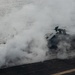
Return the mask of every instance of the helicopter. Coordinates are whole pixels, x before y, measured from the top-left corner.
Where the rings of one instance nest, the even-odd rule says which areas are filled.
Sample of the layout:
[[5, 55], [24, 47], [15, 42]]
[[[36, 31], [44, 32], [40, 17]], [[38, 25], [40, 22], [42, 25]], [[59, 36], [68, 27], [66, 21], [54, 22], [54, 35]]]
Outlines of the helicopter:
[[59, 26], [56, 26], [54, 30], [55, 30], [56, 33], [55, 34], [51, 33], [50, 35], [46, 36], [47, 44], [48, 49], [52, 51], [57, 52], [59, 50], [66, 49], [66, 51], [74, 50], [75, 48], [75, 35], [71, 35], [66, 32], [66, 29], [59, 28]]

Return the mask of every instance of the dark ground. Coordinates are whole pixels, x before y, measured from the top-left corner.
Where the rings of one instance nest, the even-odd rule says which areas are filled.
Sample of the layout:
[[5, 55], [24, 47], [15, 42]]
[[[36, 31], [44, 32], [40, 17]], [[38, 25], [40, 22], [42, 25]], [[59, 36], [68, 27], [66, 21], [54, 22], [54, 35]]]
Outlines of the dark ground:
[[[9, 68], [0, 69], [0, 75], [50, 75], [60, 72], [67, 70], [74, 69], [75, 67], [75, 59], [68, 59], [64, 60], [54, 59], [55, 60], [50, 60], [42, 62], [30, 64], [23, 65], [11, 67]], [[75, 75], [75, 72], [72, 73], [66, 74], [63, 75]]]

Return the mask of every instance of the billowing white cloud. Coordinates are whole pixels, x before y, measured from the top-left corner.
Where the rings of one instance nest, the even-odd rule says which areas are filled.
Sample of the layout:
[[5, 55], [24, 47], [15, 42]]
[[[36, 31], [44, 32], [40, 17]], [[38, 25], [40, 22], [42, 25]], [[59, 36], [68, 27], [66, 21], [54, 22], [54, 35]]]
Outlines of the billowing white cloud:
[[[1, 0], [0, 3], [2, 3], [1, 7], [0, 5], [1, 10], [3, 8], [0, 13], [0, 66], [7, 65], [7, 66], [16, 65], [27, 63], [30, 63], [42, 61], [53, 58], [53, 56], [49, 55], [47, 55], [48, 51], [47, 44], [47, 40], [46, 42], [45, 35], [46, 33], [50, 33], [54, 32], [53, 30], [55, 26], [59, 25], [61, 27], [66, 28], [69, 33], [74, 34], [75, 32], [74, 27], [75, 29], [75, 1], [73, 0], [18, 0], [14, 0], [14, 3], [13, 0]], [[64, 54], [63, 53], [63, 57], [65, 55], [64, 59], [68, 55]], [[59, 58], [60, 54], [58, 54], [57, 58]], [[5, 9], [5, 14], [4, 12]], [[3, 10], [3, 15], [2, 13]], [[2, 44], [5, 43], [7, 44]], [[74, 53], [73, 55], [75, 56]], [[6, 11], [7, 9], [7, 13]]]

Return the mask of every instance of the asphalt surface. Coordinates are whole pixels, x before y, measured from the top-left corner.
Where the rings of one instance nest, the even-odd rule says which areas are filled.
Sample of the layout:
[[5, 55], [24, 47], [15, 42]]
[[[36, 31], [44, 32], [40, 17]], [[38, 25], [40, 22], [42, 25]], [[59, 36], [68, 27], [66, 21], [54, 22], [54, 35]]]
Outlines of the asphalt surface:
[[[74, 69], [75, 69], [75, 59], [68, 59], [64, 60], [54, 59], [55, 60], [50, 60], [42, 62], [30, 64], [16, 66], [2, 69], [0, 69], [0, 75], [75, 75], [75, 71], [71, 70]], [[62, 72], [65, 74], [60, 74]], [[67, 74], [66, 72], [67, 70]]]

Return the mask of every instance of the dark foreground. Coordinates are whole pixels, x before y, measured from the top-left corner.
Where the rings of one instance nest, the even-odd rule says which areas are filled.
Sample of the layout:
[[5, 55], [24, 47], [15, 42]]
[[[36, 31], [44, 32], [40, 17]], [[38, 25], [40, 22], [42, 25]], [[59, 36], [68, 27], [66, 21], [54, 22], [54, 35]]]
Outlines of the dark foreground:
[[55, 74], [58, 73], [70, 70], [75, 68], [75, 59], [71, 59], [63, 60], [53, 59], [55, 60], [51, 60], [43, 62], [42, 62], [31, 64], [22, 65], [8, 68], [2, 69], [0, 69], [0, 75], [75, 75], [75, 71], [62, 74]]

